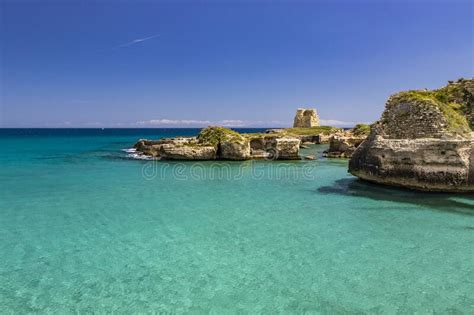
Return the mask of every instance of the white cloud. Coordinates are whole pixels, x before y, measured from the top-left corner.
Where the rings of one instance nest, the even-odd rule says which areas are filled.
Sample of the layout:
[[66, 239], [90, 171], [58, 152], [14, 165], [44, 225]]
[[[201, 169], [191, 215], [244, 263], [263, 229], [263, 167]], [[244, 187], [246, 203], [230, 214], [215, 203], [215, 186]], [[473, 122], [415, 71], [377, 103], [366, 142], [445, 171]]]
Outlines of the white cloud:
[[221, 125], [227, 127], [243, 127], [248, 126], [247, 122], [242, 120], [223, 120], [221, 121], [216, 123], [216, 124]]
[[139, 121], [135, 123], [135, 125], [142, 126], [173, 126], [180, 127], [178, 126], [191, 127], [205, 127], [211, 125], [221, 126], [228, 127], [241, 127], [239, 128], [248, 127], [259, 127], [263, 128], [276, 127], [280, 127], [287, 126], [287, 123], [283, 123], [279, 121], [259, 121], [243, 120], [229, 119], [210, 121], [212, 120], [188, 120], [166, 119], [152, 119], [154, 120]]
[[182, 120], [162, 119], [156, 119], [152, 120], [142, 121], [137, 122], [138, 125], [151, 126], [164, 126], [162, 125], [168, 126], [173, 125], [177, 126], [182, 125], [190, 126], [191, 125], [198, 126], [207, 125], [211, 124], [211, 121], [205, 120]]
[[328, 119], [321, 119], [320, 122], [321, 125], [327, 126], [346, 127], [351, 127], [356, 125], [358, 123], [354, 122], [342, 121], [338, 120]]

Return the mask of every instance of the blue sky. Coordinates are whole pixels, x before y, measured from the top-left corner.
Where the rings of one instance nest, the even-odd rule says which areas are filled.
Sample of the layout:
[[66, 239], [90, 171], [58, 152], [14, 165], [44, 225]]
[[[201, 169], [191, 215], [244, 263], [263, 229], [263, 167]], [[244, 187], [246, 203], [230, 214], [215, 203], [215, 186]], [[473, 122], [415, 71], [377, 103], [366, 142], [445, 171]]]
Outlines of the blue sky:
[[1, 0], [1, 82], [0, 127], [187, 127], [214, 124], [233, 126], [289, 126], [297, 107], [316, 107], [324, 122], [336, 125], [350, 125], [356, 122], [373, 122], [379, 118], [388, 95], [401, 90], [438, 87], [453, 79], [473, 76], [473, 1], [319, 1], [166, 1], [24, 1]]

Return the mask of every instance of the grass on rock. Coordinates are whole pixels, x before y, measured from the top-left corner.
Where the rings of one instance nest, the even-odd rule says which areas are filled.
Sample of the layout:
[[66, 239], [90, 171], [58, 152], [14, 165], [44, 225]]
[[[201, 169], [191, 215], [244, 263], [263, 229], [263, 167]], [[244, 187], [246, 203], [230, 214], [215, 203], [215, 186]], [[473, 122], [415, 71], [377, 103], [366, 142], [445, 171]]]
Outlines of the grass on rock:
[[321, 134], [325, 135], [329, 135], [337, 132], [342, 131], [342, 129], [334, 127], [328, 126], [317, 126], [319, 127], [301, 128], [288, 128], [284, 129], [284, 133], [288, 135], [317, 135]]
[[352, 130], [351, 128], [352, 133], [357, 136], [364, 136], [369, 134], [371, 130], [371, 126], [366, 124], [357, 124]]
[[206, 128], [202, 129], [197, 138], [198, 143], [202, 145], [208, 145], [217, 146], [221, 142], [229, 141], [236, 142], [240, 143], [246, 139], [239, 133], [233, 130], [227, 128], [216, 126], [211, 126]]
[[445, 117], [447, 122], [448, 128], [450, 131], [463, 134], [470, 132], [471, 130], [470, 126], [466, 117], [467, 111], [468, 109], [466, 104], [458, 101], [454, 94], [459, 92], [456, 87], [452, 87], [448, 86], [438, 90], [429, 91], [421, 90], [414, 90], [398, 93], [391, 98], [390, 104], [421, 102], [439, 108]]

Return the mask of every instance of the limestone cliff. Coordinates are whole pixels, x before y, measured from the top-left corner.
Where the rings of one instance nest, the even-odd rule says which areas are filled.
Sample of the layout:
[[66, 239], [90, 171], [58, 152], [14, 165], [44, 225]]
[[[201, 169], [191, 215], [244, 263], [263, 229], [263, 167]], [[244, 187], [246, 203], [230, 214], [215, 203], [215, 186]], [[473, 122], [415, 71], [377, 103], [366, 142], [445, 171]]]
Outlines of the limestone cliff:
[[315, 109], [307, 109], [299, 108], [296, 113], [293, 126], [295, 128], [308, 128], [315, 127], [320, 125], [320, 122], [319, 117]]
[[363, 179], [379, 183], [429, 191], [443, 191], [474, 192], [474, 154], [472, 133], [474, 105], [474, 79], [461, 79], [455, 82], [451, 82], [445, 87], [431, 91], [425, 90], [401, 92], [391, 96], [388, 100], [380, 121], [373, 125], [370, 135], [355, 151], [349, 163], [349, 172]]

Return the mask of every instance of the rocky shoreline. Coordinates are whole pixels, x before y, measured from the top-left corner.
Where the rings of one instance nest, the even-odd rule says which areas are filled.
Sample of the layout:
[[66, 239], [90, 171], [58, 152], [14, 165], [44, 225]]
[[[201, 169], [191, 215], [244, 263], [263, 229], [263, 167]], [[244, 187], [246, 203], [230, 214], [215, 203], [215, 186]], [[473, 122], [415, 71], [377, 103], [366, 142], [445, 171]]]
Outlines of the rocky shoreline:
[[371, 126], [360, 124], [349, 130], [331, 127], [319, 126], [319, 118], [315, 109], [297, 109], [293, 128], [269, 129], [265, 133], [251, 134], [242, 134], [230, 129], [215, 126], [202, 129], [197, 137], [183, 137], [155, 140], [140, 139], [134, 147], [139, 154], [158, 159], [169, 160], [242, 160], [259, 159], [282, 160], [316, 159], [314, 156], [300, 156], [300, 149], [309, 144], [329, 143], [329, 148], [324, 152], [324, 156], [330, 158], [349, 158], [349, 172], [361, 179], [381, 184], [427, 191], [454, 192], [474, 192], [474, 78], [448, 82], [447, 86], [434, 90], [417, 90], [402, 92], [392, 95], [388, 100], [381, 119]]

